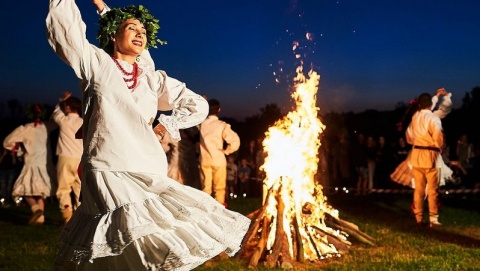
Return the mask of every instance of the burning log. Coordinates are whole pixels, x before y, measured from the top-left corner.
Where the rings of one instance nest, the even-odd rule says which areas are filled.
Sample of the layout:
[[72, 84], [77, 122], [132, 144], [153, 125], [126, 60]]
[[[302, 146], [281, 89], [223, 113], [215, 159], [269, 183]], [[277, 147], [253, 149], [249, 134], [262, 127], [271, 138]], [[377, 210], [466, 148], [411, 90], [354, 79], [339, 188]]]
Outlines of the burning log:
[[300, 230], [299, 229], [298, 220], [294, 218], [293, 223], [295, 235], [295, 240], [294, 244], [295, 244], [294, 248], [296, 249], [295, 251], [296, 259], [297, 261], [302, 262], [304, 261], [304, 250], [303, 243], [298, 241], [301, 240]]
[[263, 219], [261, 237], [250, 259], [248, 266], [251, 267], [256, 267], [258, 263], [264, 252], [268, 237], [267, 235], [268, 233], [269, 220], [266, 216]]
[[[253, 212], [247, 216], [253, 221], [250, 226], [243, 239], [241, 244], [241, 248], [237, 254], [237, 258], [246, 258], [250, 257], [248, 266], [253, 267], [257, 266], [258, 262], [262, 256], [266, 245], [268, 236], [267, 235], [269, 231], [270, 218], [265, 215], [267, 205], [263, 205], [261, 208]], [[257, 235], [260, 231], [260, 237]]]
[[353, 236], [358, 240], [362, 242], [370, 245], [374, 245], [374, 238], [359, 230], [358, 226], [350, 222], [342, 220], [343, 219], [336, 218], [329, 215], [326, 215], [326, 219], [325, 221], [328, 226], [341, 230]]
[[287, 236], [283, 226], [284, 224], [284, 219], [283, 214], [285, 210], [285, 206], [284, 202], [280, 198], [280, 194], [277, 194], [277, 208], [278, 216], [277, 214], [276, 237], [276, 241], [272, 248], [271, 254], [266, 256], [266, 265], [269, 267], [275, 267], [279, 261], [280, 256], [282, 260], [281, 264], [282, 263], [287, 263], [291, 264], [292, 258], [289, 251], [289, 245]]
[[313, 227], [318, 235], [322, 238], [326, 239], [326, 243], [329, 243], [333, 245], [338, 250], [340, 254], [348, 252], [348, 251], [350, 247], [351, 243], [345, 240], [339, 239], [336, 237], [331, 235], [316, 227]]

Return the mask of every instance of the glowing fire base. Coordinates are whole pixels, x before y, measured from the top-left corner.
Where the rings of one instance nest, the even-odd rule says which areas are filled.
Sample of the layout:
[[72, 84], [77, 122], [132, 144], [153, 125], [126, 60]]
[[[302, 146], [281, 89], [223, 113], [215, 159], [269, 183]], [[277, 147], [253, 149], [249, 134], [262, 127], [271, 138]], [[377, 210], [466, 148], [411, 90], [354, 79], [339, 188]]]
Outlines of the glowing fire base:
[[[252, 223], [242, 242], [242, 249], [236, 254], [236, 258], [246, 260], [249, 267], [256, 267], [261, 261], [266, 266], [288, 268], [294, 267], [295, 263], [314, 262], [333, 257], [339, 257], [350, 249], [351, 243], [346, 239], [349, 235], [366, 244], [373, 245], [374, 239], [361, 231], [357, 225], [334, 216], [309, 204], [304, 205], [300, 214], [293, 217], [289, 213], [280, 194], [289, 192], [284, 189], [280, 188], [276, 190], [271, 190], [267, 197], [267, 202], [259, 209], [248, 216], [252, 219]], [[269, 210], [274, 201], [276, 214], [269, 215]]]
[[318, 166], [318, 152], [320, 145], [320, 135], [325, 127], [318, 118], [318, 109], [316, 105], [316, 95], [320, 76], [311, 71], [308, 80], [302, 73], [301, 66], [297, 71], [295, 91], [292, 96], [296, 102], [296, 110], [290, 112], [269, 129], [263, 142], [264, 150], [266, 154], [265, 162], [261, 167], [265, 173], [264, 188], [264, 204], [260, 209], [248, 216], [253, 220], [243, 241], [241, 249], [235, 257], [248, 260], [249, 267], [255, 267], [260, 262], [264, 262], [266, 266], [273, 267], [292, 268], [296, 262], [315, 262], [326, 258], [339, 257], [348, 250], [351, 244], [347, 239], [350, 234], [362, 242], [373, 244], [374, 239], [360, 231], [357, 225], [340, 219], [336, 210], [326, 203], [326, 198], [323, 194], [321, 185], [315, 182], [315, 176]]

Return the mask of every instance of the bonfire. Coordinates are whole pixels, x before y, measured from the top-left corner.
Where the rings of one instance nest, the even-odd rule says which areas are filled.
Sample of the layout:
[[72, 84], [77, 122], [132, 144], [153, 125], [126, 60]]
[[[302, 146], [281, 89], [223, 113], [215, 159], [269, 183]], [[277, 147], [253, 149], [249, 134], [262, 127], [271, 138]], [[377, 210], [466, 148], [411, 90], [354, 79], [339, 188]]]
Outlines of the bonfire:
[[310, 70], [308, 76], [304, 76], [302, 65], [297, 70], [292, 97], [296, 105], [295, 109], [268, 129], [263, 145], [266, 155], [265, 162], [260, 168], [265, 172], [263, 206], [248, 216], [253, 220], [242, 244], [242, 248], [235, 257], [247, 260], [250, 267], [255, 267], [261, 262], [270, 267], [279, 267], [288, 268], [305, 261], [314, 262], [333, 257], [338, 257], [347, 252], [351, 244], [347, 237], [353, 236], [365, 243], [373, 244], [374, 239], [364, 233], [354, 224], [339, 218], [339, 212], [327, 203], [327, 199], [322, 190], [322, 186], [315, 181], [319, 160], [318, 152], [321, 145], [320, 136], [325, 128], [318, 116], [319, 109], [316, 105], [316, 98], [320, 77], [315, 71]]

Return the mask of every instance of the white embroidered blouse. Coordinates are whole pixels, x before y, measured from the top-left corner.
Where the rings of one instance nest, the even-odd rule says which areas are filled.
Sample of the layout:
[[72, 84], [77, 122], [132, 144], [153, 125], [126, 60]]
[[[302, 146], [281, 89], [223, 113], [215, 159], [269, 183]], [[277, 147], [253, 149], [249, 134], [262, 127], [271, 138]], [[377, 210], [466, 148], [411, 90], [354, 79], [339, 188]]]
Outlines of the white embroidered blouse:
[[[139, 63], [140, 73], [136, 87], [130, 91], [123, 79], [122, 74], [109, 54], [89, 42], [86, 38], [86, 28], [78, 8], [74, 0], [51, 0], [49, 13], [47, 19], [48, 41], [57, 55], [73, 69], [81, 84], [83, 92], [84, 125], [83, 129], [84, 145], [83, 166], [99, 170], [106, 169], [113, 171], [133, 171], [158, 174], [164, 174], [168, 171], [165, 154], [151, 126], [151, 119], [155, 117], [158, 110], [172, 110], [171, 116], [161, 115], [159, 120], [175, 140], [180, 140], [178, 129], [192, 127], [202, 122], [208, 114], [208, 104], [204, 98], [188, 89], [184, 83], [167, 76], [165, 72], [160, 70], [155, 71], [153, 62], [147, 49], [142, 54]], [[129, 63], [120, 61], [121, 66], [128, 71], [134, 69]], [[137, 159], [139, 156], [146, 159]]]

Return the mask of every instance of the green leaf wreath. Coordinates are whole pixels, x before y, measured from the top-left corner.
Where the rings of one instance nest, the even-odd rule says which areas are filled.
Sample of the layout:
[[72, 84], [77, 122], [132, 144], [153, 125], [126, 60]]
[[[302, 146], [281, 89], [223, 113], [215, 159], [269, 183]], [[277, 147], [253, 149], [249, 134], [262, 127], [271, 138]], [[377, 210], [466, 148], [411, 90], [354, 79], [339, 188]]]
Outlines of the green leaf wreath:
[[32, 104], [27, 104], [25, 107], [25, 115], [28, 119], [33, 120], [45, 120], [47, 115], [47, 108], [45, 105], [36, 103], [30, 103]]
[[142, 22], [147, 32], [147, 43], [145, 49], [151, 48], [157, 48], [157, 43], [163, 45], [167, 43], [157, 38], [157, 34], [160, 27], [158, 23], [160, 21], [154, 18], [144, 6], [140, 5], [138, 7], [134, 5], [130, 5], [122, 8], [114, 8], [102, 15], [99, 21], [99, 29], [97, 33], [97, 38], [99, 41], [100, 45], [107, 53], [112, 54], [113, 52], [113, 43], [110, 37], [114, 36], [121, 23], [128, 19], [134, 18]]

